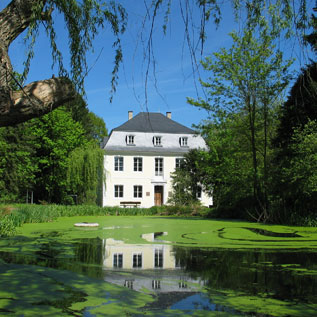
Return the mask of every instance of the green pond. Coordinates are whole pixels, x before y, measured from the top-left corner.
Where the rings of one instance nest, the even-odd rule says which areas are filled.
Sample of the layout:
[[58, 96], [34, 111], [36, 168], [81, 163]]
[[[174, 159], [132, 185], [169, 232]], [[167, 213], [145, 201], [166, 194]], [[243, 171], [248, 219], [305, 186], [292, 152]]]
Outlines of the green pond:
[[[15, 237], [0, 240], [0, 316], [209, 316], [317, 316], [317, 228], [272, 226], [236, 221], [219, 221], [194, 218], [105, 216], [101, 217], [76, 217], [62, 218], [50, 223], [24, 225]], [[79, 222], [99, 223], [99, 227], [74, 227]]]

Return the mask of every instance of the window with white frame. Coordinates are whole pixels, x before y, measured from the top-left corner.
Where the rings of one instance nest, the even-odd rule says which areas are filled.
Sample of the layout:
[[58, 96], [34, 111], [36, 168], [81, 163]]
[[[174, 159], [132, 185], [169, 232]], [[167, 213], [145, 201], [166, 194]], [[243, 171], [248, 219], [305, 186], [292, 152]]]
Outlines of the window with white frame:
[[135, 136], [133, 135], [128, 135], [126, 138], [127, 145], [135, 145]]
[[143, 161], [142, 157], [134, 157], [134, 171], [136, 171], [141, 172], [143, 169]]
[[157, 268], [163, 268], [163, 250], [161, 249], [155, 249], [154, 254], [154, 267]]
[[123, 198], [123, 185], [114, 185], [114, 197], [117, 198]]
[[179, 142], [180, 142], [180, 146], [183, 147], [187, 147], [188, 145], [188, 137], [180, 137]]
[[133, 268], [142, 268], [142, 253], [134, 253], [133, 256]]
[[175, 168], [180, 168], [182, 165], [184, 161], [184, 158], [176, 158], [175, 161]]
[[134, 191], [134, 198], [142, 198], [143, 194], [143, 190], [141, 185], [135, 185], [134, 188], [133, 193]]
[[113, 256], [113, 267], [122, 268], [123, 266], [123, 254], [121, 253], [115, 253]]
[[155, 158], [155, 176], [163, 176], [163, 158]]
[[162, 137], [160, 136], [154, 136], [153, 141], [154, 146], [160, 147], [161, 145], [162, 147]]
[[123, 171], [124, 163], [123, 165], [124, 160], [123, 162], [123, 157], [119, 156], [115, 156], [114, 159], [114, 170], [117, 171]]

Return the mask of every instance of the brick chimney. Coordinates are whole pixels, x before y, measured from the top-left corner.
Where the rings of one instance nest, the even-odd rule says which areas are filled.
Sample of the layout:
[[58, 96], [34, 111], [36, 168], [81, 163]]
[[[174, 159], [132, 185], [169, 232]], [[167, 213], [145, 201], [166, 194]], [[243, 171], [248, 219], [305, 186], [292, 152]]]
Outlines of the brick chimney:
[[169, 119], [171, 119], [171, 112], [166, 112], [166, 117]]
[[133, 111], [128, 111], [128, 120], [131, 120], [133, 117]]

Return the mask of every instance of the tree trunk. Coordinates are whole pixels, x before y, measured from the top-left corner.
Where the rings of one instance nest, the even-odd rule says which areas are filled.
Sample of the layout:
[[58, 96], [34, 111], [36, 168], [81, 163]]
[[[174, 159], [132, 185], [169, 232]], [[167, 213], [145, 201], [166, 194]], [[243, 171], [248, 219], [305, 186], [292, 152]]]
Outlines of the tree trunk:
[[[0, 12], [0, 127], [12, 125], [26, 121], [32, 118], [40, 116], [75, 98], [76, 94], [74, 86], [70, 80], [63, 77], [37, 81], [29, 84], [18, 91], [12, 90], [12, 82], [15, 80], [11, 63], [8, 53], [10, 44], [29, 26], [32, 21], [32, 16], [34, 5], [44, 7], [45, 0], [13, 0], [7, 7]], [[45, 20], [50, 13], [42, 11], [38, 15], [38, 19]]]

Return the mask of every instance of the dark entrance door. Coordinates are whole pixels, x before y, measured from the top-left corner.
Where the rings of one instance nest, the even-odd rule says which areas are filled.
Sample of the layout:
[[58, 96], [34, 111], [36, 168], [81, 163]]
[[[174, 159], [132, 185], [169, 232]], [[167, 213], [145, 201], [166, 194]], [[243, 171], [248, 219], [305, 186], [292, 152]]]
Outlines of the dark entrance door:
[[154, 189], [154, 202], [155, 206], [161, 206], [163, 203], [163, 186], [155, 186]]

